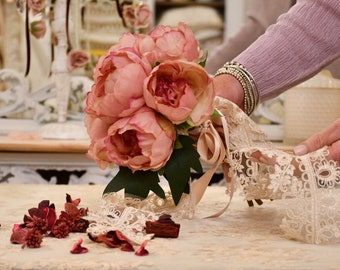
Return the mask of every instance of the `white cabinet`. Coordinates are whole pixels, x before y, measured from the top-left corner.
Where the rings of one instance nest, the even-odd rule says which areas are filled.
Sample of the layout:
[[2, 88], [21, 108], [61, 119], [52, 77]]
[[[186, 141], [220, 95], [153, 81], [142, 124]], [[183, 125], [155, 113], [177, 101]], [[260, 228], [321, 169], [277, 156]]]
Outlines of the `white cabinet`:
[[[215, 9], [222, 20], [222, 40], [224, 40], [228, 37], [235, 34], [239, 30], [243, 23], [245, 18], [246, 8], [248, 0], [202, 0], [198, 1], [186, 0], [148, 0], [149, 5], [150, 4], [154, 14], [154, 24], [156, 25], [160, 23], [160, 20], [166, 11], [172, 10], [180, 8], [197, 7], [205, 7]], [[199, 15], [189, 12], [189, 17], [186, 18], [189, 22]], [[182, 19], [183, 16], [178, 15], [178, 19]], [[199, 20], [205, 19], [201, 17], [195, 19]], [[215, 19], [210, 17], [209, 19]]]

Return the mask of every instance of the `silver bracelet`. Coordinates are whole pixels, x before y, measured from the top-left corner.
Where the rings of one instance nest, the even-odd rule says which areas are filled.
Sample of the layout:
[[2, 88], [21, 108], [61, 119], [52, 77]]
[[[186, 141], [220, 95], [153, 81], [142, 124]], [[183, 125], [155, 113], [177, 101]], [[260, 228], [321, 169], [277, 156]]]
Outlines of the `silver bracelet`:
[[259, 102], [259, 95], [257, 86], [255, 81], [250, 73], [246, 70], [244, 66], [234, 61], [230, 62], [226, 62], [221, 68], [216, 71], [215, 77], [223, 74], [227, 74], [231, 75], [237, 79], [241, 85], [244, 92], [244, 100], [243, 104], [245, 113], [249, 115], [255, 110]]

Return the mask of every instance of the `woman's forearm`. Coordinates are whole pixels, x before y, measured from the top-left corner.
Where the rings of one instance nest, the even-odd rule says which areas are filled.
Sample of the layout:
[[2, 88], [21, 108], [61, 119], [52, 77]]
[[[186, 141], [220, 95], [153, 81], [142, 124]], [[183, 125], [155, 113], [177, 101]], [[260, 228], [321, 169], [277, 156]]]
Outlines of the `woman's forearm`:
[[253, 75], [258, 87], [261, 101], [277, 96], [285, 90], [312, 76], [337, 57], [340, 56], [340, 0], [303, 0], [298, 2], [289, 12], [281, 16], [276, 24], [269, 27], [265, 34], [238, 56], [234, 60], [245, 66], [249, 72]]

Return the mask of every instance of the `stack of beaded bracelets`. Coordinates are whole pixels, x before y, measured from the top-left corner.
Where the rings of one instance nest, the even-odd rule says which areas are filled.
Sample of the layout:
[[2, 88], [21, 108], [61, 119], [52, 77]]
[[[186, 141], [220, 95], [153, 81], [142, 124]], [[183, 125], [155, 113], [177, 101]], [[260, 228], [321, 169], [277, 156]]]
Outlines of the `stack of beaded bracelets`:
[[226, 63], [216, 72], [215, 77], [222, 74], [229, 74], [236, 78], [242, 86], [244, 93], [244, 110], [247, 115], [249, 115], [255, 110], [257, 105], [259, 102], [259, 95], [257, 86], [251, 74], [246, 70], [244, 66], [236, 62], [232, 61]]

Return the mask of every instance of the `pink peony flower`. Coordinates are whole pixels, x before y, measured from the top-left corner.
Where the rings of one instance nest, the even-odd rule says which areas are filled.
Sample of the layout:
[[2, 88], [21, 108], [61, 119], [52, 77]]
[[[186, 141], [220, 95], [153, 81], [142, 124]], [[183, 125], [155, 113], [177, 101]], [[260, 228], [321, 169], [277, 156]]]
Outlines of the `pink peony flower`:
[[72, 50], [68, 53], [67, 58], [67, 62], [68, 70], [71, 71], [84, 66], [88, 63], [90, 59], [90, 55], [87, 51], [83, 50]]
[[[87, 155], [96, 161], [99, 167], [103, 169], [115, 165], [121, 166], [119, 172], [111, 181], [118, 181], [117, 185], [108, 185], [104, 193], [115, 192], [124, 187], [128, 190], [124, 185], [124, 181], [133, 181], [134, 185], [140, 182], [140, 188], [126, 192], [144, 198], [151, 189], [160, 197], [164, 196], [163, 191], [153, 187], [158, 185], [158, 174], [163, 174], [169, 182], [175, 205], [179, 202], [181, 194], [186, 191], [187, 185], [177, 188], [176, 183], [187, 183], [190, 178], [190, 168], [200, 171], [199, 156], [194, 148], [193, 141], [187, 138], [177, 138], [177, 130], [180, 134], [183, 128], [198, 126], [211, 117], [214, 109], [213, 102], [215, 95], [212, 80], [205, 70], [198, 64], [201, 52], [191, 29], [185, 23], [179, 23], [177, 27], [159, 26], [149, 35], [125, 33], [120, 39], [118, 43], [110, 48], [107, 54], [100, 58], [94, 70], [94, 83], [91, 90], [87, 95], [85, 111], [86, 112], [85, 123], [91, 141]], [[145, 185], [137, 171], [147, 171], [149, 183]], [[189, 153], [187, 159], [180, 155], [185, 152]], [[127, 8], [125, 12], [133, 12]], [[176, 126], [183, 123], [186, 125]]]
[[95, 160], [99, 168], [104, 169], [108, 167], [113, 167], [114, 165], [114, 163], [109, 160], [108, 153], [104, 142], [105, 138], [103, 138], [99, 140], [92, 140], [88, 151], [87, 156], [92, 159]]
[[31, 9], [34, 15], [39, 13], [42, 12], [46, 5], [46, 0], [26, 0], [29, 2], [27, 2], [29, 9]]
[[131, 46], [136, 44], [127, 38], [122, 41], [128, 43], [126, 47], [115, 46], [111, 48], [108, 54], [101, 57], [94, 70], [94, 83], [91, 90], [87, 97], [85, 111], [87, 113], [97, 117], [106, 118], [107, 123], [112, 123], [118, 118], [127, 116], [133, 113], [145, 104], [143, 96], [143, 82], [151, 70], [151, 66], [146, 59], [142, 59], [140, 52], [135, 48]]
[[199, 125], [209, 118], [213, 112], [213, 102], [215, 94], [211, 78], [204, 69], [199, 64], [183, 61], [170, 61], [162, 63], [154, 69], [144, 84], [144, 97], [147, 105], [159, 112], [175, 124], [179, 124], [186, 122], [193, 126]]
[[126, 50], [128, 48], [138, 54], [142, 61], [143, 67], [145, 67], [147, 72], [151, 72], [151, 67], [155, 64], [156, 60], [156, 56], [155, 52], [156, 44], [154, 39], [150, 35], [138, 34], [132, 34], [128, 32], [123, 34], [123, 35], [119, 41], [119, 43], [111, 47], [109, 51], [120, 49]]
[[148, 4], [144, 3], [142, 3], [138, 6], [137, 13], [137, 21], [136, 26], [138, 29], [143, 28], [148, 28], [150, 25], [152, 21], [153, 15], [151, 10]]
[[33, 36], [38, 39], [43, 38], [45, 36], [46, 32], [46, 23], [44, 21], [40, 20], [39, 21], [35, 21], [31, 22], [30, 27], [30, 31]]
[[183, 23], [179, 23], [177, 28], [175, 27], [160, 25], [153, 30], [150, 35], [155, 41], [156, 46], [153, 52], [154, 54], [154, 61], [162, 62], [166, 60], [172, 60], [181, 59], [194, 62], [198, 62], [201, 55], [198, 42], [195, 37], [193, 31], [189, 28], [187, 24]]
[[156, 171], [165, 165], [168, 160], [169, 159], [173, 149], [173, 145], [176, 138], [176, 133], [172, 124], [164, 118], [159, 116], [151, 109], [145, 106], [140, 109], [134, 114], [128, 117], [122, 118], [117, 121], [109, 128], [107, 137], [104, 142], [107, 150], [107, 156], [109, 160], [118, 165], [130, 168], [132, 172], [139, 170], [151, 170]]
[[110, 124], [95, 116], [90, 114], [86, 114], [85, 119], [85, 124], [88, 133], [91, 139], [91, 143], [88, 150], [87, 156], [95, 160], [99, 167], [103, 169], [113, 166], [106, 155], [106, 151], [105, 147], [104, 140], [107, 134]]
[[124, 21], [126, 24], [126, 26], [134, 32], [135, 32], [141, 29], [148, 29], [151, 23], [152, 19], [152, 13], [148, 4], [144, 3], [139, 3], [135, 4], [133, 3], [131, 4], [123, 5], [122, 16], [123, 14]]

